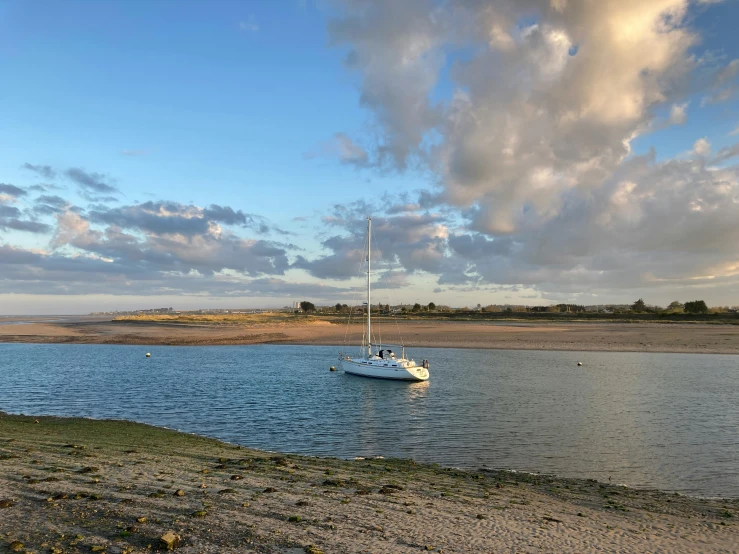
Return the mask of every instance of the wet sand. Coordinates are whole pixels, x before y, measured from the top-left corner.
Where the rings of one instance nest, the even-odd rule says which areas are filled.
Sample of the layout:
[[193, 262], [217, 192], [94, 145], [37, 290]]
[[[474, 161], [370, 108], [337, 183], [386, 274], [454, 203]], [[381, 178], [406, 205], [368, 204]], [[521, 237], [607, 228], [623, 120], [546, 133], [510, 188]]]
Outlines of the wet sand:
[[[568, 322], [564, 323], [504, 323], [429, 321], [401, 321], [397, 325], [405, 346], [540, 350], [666, 352], [739, 354], [739, 325], [639, 323]], [[291, 321], [277, 323], [203, 324], [165, 322], [113, 321], [109, 318], [79, 318], [66, 321], [51, 322], [47, 321], [18, 324], [0, 324], [0, 342], [161, 345], [221, 345], [270, 343], [320, 345], [342, 345], [347, 335], [347, 327], [343, 322], [318, 320], [309, 322]], [[395, 322], [379, 321], [374, 324], [375, 332], [385, 333], [394, 342], [398, 335]], [[348, 334], [348, 344], [355, 344], [361, 336], [363, 325], [352, 325]]]
[[493, 471], [462, 471], [403, 460], [372, 459], [345, 461], [266, 453], [177, 432], [129, 422], [7, 415], [0, 412], [0, 551], [141, 553], [164, 547], [159, 537], [179, 535], [178, 552], [195, 553], [267, 552], [287, 554], [300, 553], [515, 552], [739, 552], [739, 500], [702, 499], [581, 480]]

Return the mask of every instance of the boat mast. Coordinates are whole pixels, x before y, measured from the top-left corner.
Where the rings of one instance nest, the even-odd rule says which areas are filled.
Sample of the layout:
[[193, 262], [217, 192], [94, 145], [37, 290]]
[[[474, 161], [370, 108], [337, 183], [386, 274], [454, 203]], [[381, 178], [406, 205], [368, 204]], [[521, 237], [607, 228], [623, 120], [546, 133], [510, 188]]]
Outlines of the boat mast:
[[368, 244], [367, 257], [367, 357], [368, 359], [372, 356], [371, 333], [371, 296], [370, 281], [371, 259], [371, 217], [368, 217], [368, 239], [367, 246]]

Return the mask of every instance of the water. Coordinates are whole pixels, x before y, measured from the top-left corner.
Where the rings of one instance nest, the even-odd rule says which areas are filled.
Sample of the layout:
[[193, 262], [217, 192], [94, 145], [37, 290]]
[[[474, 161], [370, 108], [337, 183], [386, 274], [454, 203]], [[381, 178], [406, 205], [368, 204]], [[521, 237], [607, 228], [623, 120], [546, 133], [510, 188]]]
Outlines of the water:
[[337, 347], [277, 346], [273, 345], [198, 347], [0, 344], [0, 409], [7, 412], [129, 419], [201, 434], [260, 449], [327, 456], [347, 457], [376, 455], [406, 457], [458, 467], [505, 468], [603, 480], [638, 487], [653, 487], [702, 496], [739, 497], [739, 357], [726, 355], [513, 351], [412, 348], [415, 359], [431, 359], [431, 381], [424, 383], [402, 383], [365, 379], [327, 370], [337, 364]]

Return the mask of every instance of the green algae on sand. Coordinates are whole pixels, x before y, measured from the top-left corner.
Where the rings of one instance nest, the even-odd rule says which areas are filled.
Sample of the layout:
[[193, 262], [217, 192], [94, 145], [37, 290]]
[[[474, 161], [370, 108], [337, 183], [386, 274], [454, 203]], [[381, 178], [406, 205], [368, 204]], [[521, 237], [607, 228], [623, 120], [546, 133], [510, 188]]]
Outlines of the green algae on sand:
[[406, 460], [384, 459], [345, 460], [268, 453], [176, 431], [126, 421], [10, 415], [0, 412], [0, 500], [7, 501], [0, 514], [0, 552], [18, 545], [31, 552], [148, 552], [162, 545], [161, 537], [179, 537], [166, 544], [184, 552], [356, 552], [418, 552], [432, 545], [435, 550], [462, 552], [528, 549], [532, 541], [545, 550], [585, 550], [605, 539], [617, 551], [671, 550], [730, 551], [739, 541], [738, 525], [727, 515], [739, 512], [738, 500], [703, 500], [655, 491], [640, 491], [593, 481], [498, 471], [465, 471]]

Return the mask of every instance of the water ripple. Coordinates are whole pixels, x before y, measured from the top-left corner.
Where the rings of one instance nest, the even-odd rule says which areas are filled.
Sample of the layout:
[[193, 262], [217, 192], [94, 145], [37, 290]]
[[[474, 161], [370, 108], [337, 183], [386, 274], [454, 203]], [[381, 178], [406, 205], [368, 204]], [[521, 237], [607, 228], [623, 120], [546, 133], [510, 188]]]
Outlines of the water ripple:
[[11, 412], [129, 419], [202, 434], [265, 450], [345, 457], [380, 455], [406, 457], [460, 467], [495, 467], [602, 479], [642, 487], [654, 487], [697, 495], [739, 497], [739, 358], [733, 356], [627, 353], [588, 353], [438, 349], [414, 349], [414, 357], [433, 360], [431, 381], [413, 384], [375, 381], [327, 371], [335, 361], [336, 347], [258, 346], [192, 347], [0, 344], [0, 409]]

